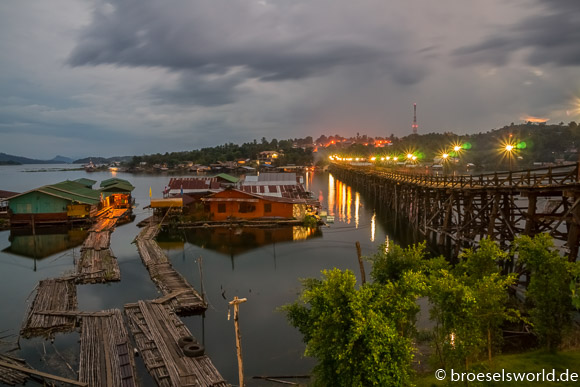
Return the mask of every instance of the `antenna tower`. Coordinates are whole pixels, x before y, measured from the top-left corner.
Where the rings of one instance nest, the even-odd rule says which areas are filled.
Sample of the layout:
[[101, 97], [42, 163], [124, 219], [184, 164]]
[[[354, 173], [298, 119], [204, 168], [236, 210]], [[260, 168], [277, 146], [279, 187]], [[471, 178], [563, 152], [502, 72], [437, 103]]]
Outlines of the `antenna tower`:
[[417, 114], [416, 116], [417, 106], [415, 102], [414, 104], [414, 115], [412, 127], [412, 132], [413, 134], [417, 134], [418, 127], [417, 120]]

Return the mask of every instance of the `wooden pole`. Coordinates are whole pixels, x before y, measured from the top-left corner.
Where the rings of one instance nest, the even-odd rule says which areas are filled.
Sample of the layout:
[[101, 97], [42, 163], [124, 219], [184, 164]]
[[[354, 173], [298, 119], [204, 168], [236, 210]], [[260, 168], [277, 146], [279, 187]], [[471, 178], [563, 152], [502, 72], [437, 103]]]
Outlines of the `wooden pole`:
[[363, 285], [366, 283], [366, 278], [365, 271], [362, 259], [361, 247], [359, 241], [356, 241], [356, 243], [357, 255], [360, 268], [361, 276], [361, 281]]
[[234, 309], [234, 320], [236, 340], [237, 355], [238, 359], [239, 377], [239, 386], [244, 387], [243, 365], [242, 354], [241, 341], [241, 337], [238, 320], [239, 316], [239, 304], [247, 301], [246, 298], [239, 299], [236, 295], [233, 300], [229, 302], [229, 305], [233, 305]]

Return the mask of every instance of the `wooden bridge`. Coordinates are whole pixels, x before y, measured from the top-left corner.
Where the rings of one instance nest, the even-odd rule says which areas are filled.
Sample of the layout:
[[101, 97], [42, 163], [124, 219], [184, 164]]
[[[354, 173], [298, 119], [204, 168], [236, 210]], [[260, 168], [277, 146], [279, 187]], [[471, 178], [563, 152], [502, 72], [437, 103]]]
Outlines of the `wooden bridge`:
[[550, 233], [565, 252], [571, 262], [577, 259], [580, 241], [580, 187], [578, 163], [567, 165], [510, 172], [499, 172], [476, 175], [438, 175], [396, 171], [335, 163], [330, 166], [331, 173], [337, 178], [375, 199], [378, 206], [392, 212], [394, 217], [405, 220], [429, 239], [449, 248], [457, 255], [463, 247], [475, 246], [483, 237], [491, 238], [505, 247], [519, 234], [534, 235], [538, 233]]

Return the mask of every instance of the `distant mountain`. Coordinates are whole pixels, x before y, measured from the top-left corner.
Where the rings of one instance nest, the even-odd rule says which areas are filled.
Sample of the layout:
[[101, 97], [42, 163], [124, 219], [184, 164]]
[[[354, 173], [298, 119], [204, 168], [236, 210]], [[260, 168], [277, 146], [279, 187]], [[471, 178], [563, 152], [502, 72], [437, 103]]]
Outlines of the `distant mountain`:
[[52, 161], [56, 163], [72, 163], [74, 160], [68, 157], [58, 155], [51, 160], [49, 161]]
[[0, 153], [0, 163], [5, 164], [10, 164], [14, 165], [23, 164], [50, 164], [61, 163], [61, 161], [48, 160], [44, 160], [32, 159], [24, 157], [16, 156], [3, 153]]

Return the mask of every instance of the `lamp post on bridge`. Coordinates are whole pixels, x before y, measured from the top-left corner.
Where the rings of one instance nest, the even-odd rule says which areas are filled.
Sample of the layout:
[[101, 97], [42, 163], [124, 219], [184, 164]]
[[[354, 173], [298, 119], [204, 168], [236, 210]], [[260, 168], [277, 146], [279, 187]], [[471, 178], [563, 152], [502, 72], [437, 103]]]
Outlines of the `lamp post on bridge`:
[[512, 160], [514, 147], [512, 144], [508, 144], [505, 146], [505, 150], [508, 158], [509, 164], [509, 170], [511, 173], [512, 169]]

